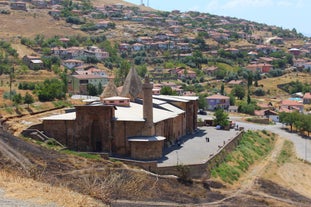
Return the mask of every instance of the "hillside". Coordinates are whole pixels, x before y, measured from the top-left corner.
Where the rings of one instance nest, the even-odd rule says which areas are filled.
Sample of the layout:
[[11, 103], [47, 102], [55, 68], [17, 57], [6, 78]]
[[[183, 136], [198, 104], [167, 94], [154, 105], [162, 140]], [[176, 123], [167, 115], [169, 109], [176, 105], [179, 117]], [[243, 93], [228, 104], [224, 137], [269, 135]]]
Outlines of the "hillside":
[[[0, 4], [0, 26], [0, 188], [0, 200], [10, 198], [25, 200], [44, 205], [71, 206], [227, 206], [242, 204], [246, 206], [307, 206], [311, 201], [311, 166], [297, 159], [291, 145], [282, 138], [271, 135], [276, 142], [270, 146], [271, 152], [252, 163], [236, 182], [228, 183], [218, 178], [202, 178], [189, 183], [182, 182], [176, 176], [160, 176], [99, 154], [82, 153], [61, 149], [53, 139], [46, 142], [37, 141], [20, 135], [24, 129], [42, 122], [41, 117], [63, 113], [65, 108], [83, 104], [82, 100], [73, 100], [67, 97], [73, 94], [91, 95], [98, 96], [106, 85], [92, 85], [84, 79], [84, 90], [70, 91], [68, 86], [75, 81], [67, 80], [80, 72], [84, 75], [95, 75], [87, 70], [105, 74], [99, 79], [107, 82], [113, 77], [117, 86], [121, 86], [129, 69], [134, 66], [141, 77], [149, 75], [157, 89], [168, 87], [174, 95], [193, 95], [201, 97], [199, 108], [207, 108], [205, 97], [214, 94], [220, 93], [233, 97], [234, 103], [240, 109], [251, 105], [252, 111], [241, 111], [253, 115], [258, 103], [272, 103], [276, 110], [282, 101], [292, 94], [278, 88], [278, 85], [293, 82], [305, 84], [304, 93], [310, 88], [311, 52], [311, 40], [298, 32], [240, 19], [196, 12], [162, 12], [143, 6], [136, 6], [122, 0], [80, 0], [78, 1], [66, 1], [61, 5], [48, 5], [41, 9], [33, 3], [26, 3], [27, 11], [11, 9], [8, 3]], [[59, 81], [51, 88], [42, 84], [52, 79]], [[30, 104], [25, 102], [26, 93], [34, 98]], [[245, 94], [241, 99], [236, 93], [238, 87]], [[242, 81], [241, 86], [231, 85], [230, 81]], [[53, 97], [42, 96], [57, 91], [61, 91]], [[94, 90], [85, 90], [85, 80]], [[38, 70], [34, 62], [40, 63]], [[304, 109], [311, 109], [310, 103]]]
[[[112, 205], [113, 206], [125, 206], [154, 205], [173, 206], [186, 204], [217, 205], [228, 205], [233, 202], [238, 202], [244, 205], [277, 206], [292, 206], [296, 205], [303, 206], [311, 202], [308, 191], [310, 182], [303, 182], [311, 179], [310, 166], [296, 159], [291, 146], [282, 139], [278, 138], [271, 152], [266, 158], [257, 161], [240, 177], [239, 181], [232, 184], [224, 183], [218, 179], [198, 180], [191, 184], [182, 184], [173, 176], [158, 176], [142, 170], [125, 165], [117, 161], [102, 159], [98, 156], [80, 153], [70, 154], [49, 149], [52, 145], [39, 146], [29, 139], [19, 139], [0, 130], [1, 165], [0, 180], [0, 188], [4, 189], [8, 197], [21, 199], [43, 204], [52, 203], [62, 206], [75, 206], [79, 205], [98, 206]], [[304, 173], [291, 176], [297, 173], [296, 169], [303, 169]]]

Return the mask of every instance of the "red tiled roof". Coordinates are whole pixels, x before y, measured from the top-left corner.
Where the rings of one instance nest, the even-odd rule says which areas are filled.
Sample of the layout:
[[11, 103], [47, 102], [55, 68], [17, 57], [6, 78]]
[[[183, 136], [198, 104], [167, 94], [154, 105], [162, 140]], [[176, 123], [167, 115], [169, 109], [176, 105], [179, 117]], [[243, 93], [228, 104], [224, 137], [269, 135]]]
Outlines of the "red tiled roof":
[[309, 92], [308, 92], [304, 94], [303, 99], [311, 99], [311, 93]]
[[287, 100], [283, 100], [281, 104], [281, 105], [286, 106], [303, 106], [303, 104], [299, 102], [293, 100], [285, 99]]

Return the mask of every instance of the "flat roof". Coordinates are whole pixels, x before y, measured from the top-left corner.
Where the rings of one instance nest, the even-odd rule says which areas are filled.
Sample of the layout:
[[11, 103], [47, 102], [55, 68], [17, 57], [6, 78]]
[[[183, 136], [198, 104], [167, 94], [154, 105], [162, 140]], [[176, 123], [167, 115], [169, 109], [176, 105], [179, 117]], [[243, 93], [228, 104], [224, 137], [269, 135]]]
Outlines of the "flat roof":
[[162, 141], [166, 139], [165, 137], [161, 136], [138, 136], [136, 137], [129, 137], [128, 140], [130, 142], [149, 142]]
[[189, 102], [189, 100], [177, 98], [177, 96], [173, 96], [159, 95], [153, 95], [154, 100], [155, 99], [158, 99], [168, 101], [186, 102], [184, 103]]
[[179, 108], [167, 103], [159, 105], [161, 107], [177, 114], [181, 114], [186, 112], [185, 111]]
[[[145, 119], [143, 117], [143, 106], [144, 105], [131, 102], [130, 101], [130, 106], [114, 106], [116, 107], [115, 114], [115, 120], [118, 121], [128, 121], [145, 122]], [[167, 103], [165, 103], [161, 105], [158, 105], [164, 108], [163, 109], [155, 108], [153, 108], [153, 123], [157, 123], [159, 122], [167, 119], [174, 118], [180, 114], [184, 113], [184, 111], [180, 109], [179, 108]], [[73, 112], [69, 113], [51, 116], [47, 117], [41, 118], [41, 120], [75, 120], [76, 118], [76, 112]], [[99, 106], [104, 104], [97, 102], [95, 102], [87, 106]]]
[[102, 100], [129, 100], [129, 98], [125, 97], [118, 96], [114, 96], [112, 97], [105, 98]]
[[[143, 122], [145, 121], [143, 117], [143, 105], [131, 102], [129, 107], [116, 106], [117, 110], [115, 110], [115, 117], [117, 121], [139, 121]], [[157, 123], [164, 120], [176, 117], [179, 114], [177, 113], [172, 111], [162, 110], [164, 109], [153, 108], [153, 123]]]
[[61, 114], [57, 115], [53, 115], [48, 117], [41, 118], [41, 120], [75, 120], [76, 118], [76, 112], [73, 112], [69, 113]]

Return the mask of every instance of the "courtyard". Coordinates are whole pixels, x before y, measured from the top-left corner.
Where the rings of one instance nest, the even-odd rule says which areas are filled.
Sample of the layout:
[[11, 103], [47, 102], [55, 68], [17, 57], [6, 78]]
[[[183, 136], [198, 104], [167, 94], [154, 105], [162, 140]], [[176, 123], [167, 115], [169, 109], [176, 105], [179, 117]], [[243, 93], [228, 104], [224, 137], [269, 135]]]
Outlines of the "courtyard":
[[181, 164], [183, 165], [202, 164], [208, 161], [210, 157], [216, 154], [231, 140], [241, 131], [235, 131], [235, 129], [225, 130], [218, 130], [214, 127], [202, 126], [204, 127], [199, 127], [197, 131], [193, 134], [182, 137], [178, 143], [165, 149], [163, 158], [158, 161], [158, 167], [176, 166]]

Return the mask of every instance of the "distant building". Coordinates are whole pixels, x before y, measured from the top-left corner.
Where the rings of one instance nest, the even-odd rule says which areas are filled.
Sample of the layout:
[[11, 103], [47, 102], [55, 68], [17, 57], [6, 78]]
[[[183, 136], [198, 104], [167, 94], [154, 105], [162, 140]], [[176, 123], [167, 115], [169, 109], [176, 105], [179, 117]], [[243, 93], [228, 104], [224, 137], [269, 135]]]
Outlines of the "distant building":
[[311, 104], [311, 93], [309, 92], [308, 92], [304, 94], [303, 99], [303, 104]]
[[214, 111], [215, 110], [218, 108], [219, 108], [223, 109], [228, 110], [228, 109], [230, 105], [230, 97], [217, 94], [214, 95], [206, 97], [208, 110]]
[[13, 10], [20, 10], [27, 11], [27, 7], [26, 2], [18, 1], [16, 2], [11, 2], [10, 4], [10, 8]]
[[44, 68], [44, 66], [43, 62], [40, 57], [36, 56], [25, 55], [22, 60], [23, 60], [23, 62], [30, 68], [28, 69], [35, 70], [39, 70]]

